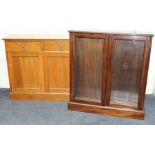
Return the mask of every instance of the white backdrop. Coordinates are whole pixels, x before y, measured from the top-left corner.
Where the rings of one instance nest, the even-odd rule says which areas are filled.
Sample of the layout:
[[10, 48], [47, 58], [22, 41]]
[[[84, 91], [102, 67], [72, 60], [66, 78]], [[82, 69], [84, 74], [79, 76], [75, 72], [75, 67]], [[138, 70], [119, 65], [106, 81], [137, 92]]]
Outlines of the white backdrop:
[[[68, 35], [68, 30], [73, 29], [79, 30], [83, 29], [88, 30], [90, 29], [116, 31], [114, 30], [123, 31], [144, 31], [151, 32], [155, 34], [155, 17], [154, 0], [106, 0], [78, 0], [77, 1], [71, 0], [0, 0], [0, 38], [2, 38], [9, 34], [57, 34]], [[4, 42], [0, 40], [0, 88], [9, 87], [8, 77], [7, 72], [6, 59], [5, 55]], [[155, 79], [155, 38], [153, 42], [149, 73], [147, 88], [147, 93], [152, 93]]]

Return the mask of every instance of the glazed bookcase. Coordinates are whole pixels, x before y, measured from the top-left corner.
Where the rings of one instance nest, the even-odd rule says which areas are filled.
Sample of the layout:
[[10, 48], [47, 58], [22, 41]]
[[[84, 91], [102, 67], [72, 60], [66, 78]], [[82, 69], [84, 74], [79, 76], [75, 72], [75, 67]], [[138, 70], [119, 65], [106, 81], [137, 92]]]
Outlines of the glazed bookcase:
[[144, 34], [126, 33], [111, 33], [79, 31], [70, 31], [70, 100], [68, 106], [68, 110], [75, 110], [85, 112], [89, 112], [102, 114], [106, 114], [114, 116], [140, 119], [144, 119], [144, 105], [145, 93], [149, 63], [150, 54], [151, 48], [151, 44], [153, 35], [148, 33]]

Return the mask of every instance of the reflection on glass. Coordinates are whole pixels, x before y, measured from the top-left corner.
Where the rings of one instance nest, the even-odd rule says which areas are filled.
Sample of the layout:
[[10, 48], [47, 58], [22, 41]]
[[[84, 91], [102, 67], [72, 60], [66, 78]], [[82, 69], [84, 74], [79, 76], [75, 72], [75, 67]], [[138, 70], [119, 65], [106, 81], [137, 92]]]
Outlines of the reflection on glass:
[[111, 74], [112, 72], [111, 87], [111, 92], [110, 103], [125, 104], [137, 105], [138, 101], [138, 98], [139, 90], [142, 66], [143, 55], [144, 49], [144, 41], [121, 40], [115, 40], [114, 43], [113, 55], [112, 62], [112, 69]]

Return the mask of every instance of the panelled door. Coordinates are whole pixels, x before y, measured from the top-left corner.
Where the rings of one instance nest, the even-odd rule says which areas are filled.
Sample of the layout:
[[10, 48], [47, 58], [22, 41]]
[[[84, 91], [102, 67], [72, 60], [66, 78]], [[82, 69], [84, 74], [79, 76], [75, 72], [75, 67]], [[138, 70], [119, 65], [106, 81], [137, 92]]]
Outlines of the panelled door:
[[9, 73], [11, 89], [12, 92], [25, 93], [29, 92], [34, 93], [38, 93], [43, 91], [43, 78], [42, 57], [42, 53], [38, 51], [39, 52], [25, 51], [10, 51], [7, 53]]
[[108, 66], [109, 72], [107, 82], [107, 104], [110, 106], [114, 104], [125, 106], [133, 106], [140, 110], [143, 110], [144, 96], [145, 92], [145, 88], [147, 75], [147, 71], [149, 55], [149, 44], [147, 38], [148, 37], [140, 36], [132, 36], [111, 35], [110, 38], [109, 42], [110, 48], [108, 54], [108, 60], [109, 64]]
[[51, 51], [47, 52], [44, 52], [43, 57], [44, 55], [44, 66], [45, 84], [45, 91], [49, 93], [69, 93], [69, 73], [69, 52], [67, 51]]
[[71, 34], [70, 32], [71, 45], [70, 61], [71, 71], [71, 90], [70, 101], [74, 102], [75, 101], [85, 103], [102, 105], [101, 104], [105, 105], [104, 104], [105, 93], [106, 83], [106, 59], [108, 43], [108, 39], [106, 35], [104, 34], [98, 34], [80, 33], [76, 33], [72, 32]]

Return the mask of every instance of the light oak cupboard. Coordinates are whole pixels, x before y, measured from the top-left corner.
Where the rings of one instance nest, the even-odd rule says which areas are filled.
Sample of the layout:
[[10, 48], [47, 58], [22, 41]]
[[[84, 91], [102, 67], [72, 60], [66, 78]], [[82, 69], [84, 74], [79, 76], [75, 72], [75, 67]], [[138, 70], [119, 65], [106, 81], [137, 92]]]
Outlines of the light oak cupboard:
[[5, 43], [7, 60], [9, 77], [10, 85], [10, 98], [17, 100], [39, 100], [60, 101], [69, 101], [69, 42], [67, 37], [47, 36], [34, 36], [26, 35], [28, 36], [16, 35], [12, 35], [5, 38], [4, 37]]
[[70, 77], [71, 82], [70, 97], [70, 101], [68, 105], [68, 110], [73, 110], [103, 114], [106, 114], [115, 116], [133, 118], [140, 119], [144, 119], [144, 103], [145, 93], [147, 78], [149, 63], [149, 59], [151, 50], [151, 46], [153, 34], [118, 33], [98, 32], [76, 31], [70, 31], [70, 68], [71, 72]]

